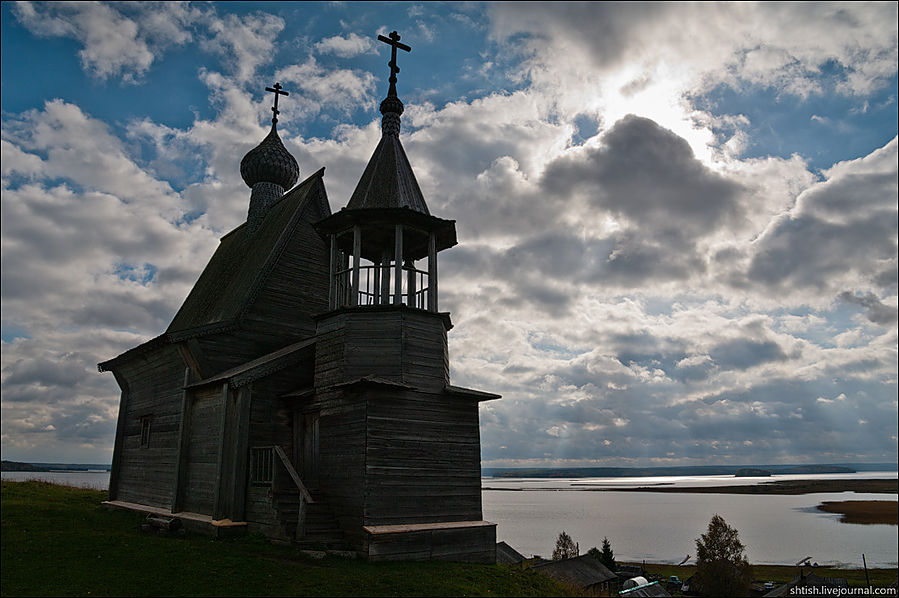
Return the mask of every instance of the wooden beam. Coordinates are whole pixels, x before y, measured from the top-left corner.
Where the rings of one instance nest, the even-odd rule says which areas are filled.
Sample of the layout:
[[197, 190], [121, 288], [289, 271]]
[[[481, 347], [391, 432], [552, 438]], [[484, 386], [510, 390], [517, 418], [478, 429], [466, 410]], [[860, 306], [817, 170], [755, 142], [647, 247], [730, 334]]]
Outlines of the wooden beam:
[[184, 375], [184, 389], [182, 393], [178, 440], [173, 481], [171, 509], [173, 513], [181, 511], [182, 495], [182, 490], [188, 465], [190, 417], [190, 392], [187, 388], [192, 381], [191, 367], [186, 367]]
[[403, 228], [402, 224], [395, 224], [395, 244], [394, 285], [394, 293], [393, 304], [402, 304], [402, 275], [403, 253]]
[[437, 295], [438, 285], [437, 258], [436, 239], [436, 233], [432, 231], [429, 235], [428, 274], [428, 310], [436, 313], [438, 309]]
[[273, 446], [274, 451], [281, 461], [296, 487], [304, 499], [308, 503], [315, 503], [290, 461], [283, 449], [278, 445]]
[[372, 300], [374, 305], [380, 305], [381, 274], [382, 266], [380, 261], [375, 264], [374, 271], [374, 278], [373, 285], [368, 289], [372, 294]]
[[224, 382], [222, 386], [221, 397], [221, 403], [222, 407], [219, 434], [218, 459], [216, 463], [216, 469], [214, 489], [212, 518], [216, 520], [224, 518], [220, 502], [222, 494], [222, 477], [224, 466], [225, 453], [223, 441], [225, 437], [228, 408], [229, 388], [228, 382]]
[[408, 262], [409, 269], [407, 271], [407, 285], [408, 305], [411, 307], [415, 307], [416, 283], [416, 274], [414, 261], [410, 259]]
[[234, 444], [235, 449], [234, 468], [234, 488], [231, 517], [232, 521], [241, 521], [245, 519], [247, 486], [248, 482], [248, 470], [249, 432], [251, 413], [251, 386], [243, 386], [238, 391], [236, 403], [236, 436]]
[[381, 302], [379, 303], [386, 305], [390, 303], [390, 259], [389, 250], [385, 249], [383, 252], [381, 262], [383, 271], [381, 285]]
[[337, 247], [337, 238], [336, 234], [330, 234], [330, 249], [329, 272], [329, 309], [333, 310], [337, 308], [337, 282], [336, 278], [338, 254]]
[[351, 306], [357, 306], [359, 297], [361, 250], [361, 228], [358, 224], [353, 226], [353, 261], [352, 284], [350, 303]]
[[109, 500], [116, 500], [118, 492], [118, 485], [121, 469], [122, 454], [124, 449], [124, 436], [126, 425], [126, 419], [127, 405], [129, 396], [128, 385], [125, 379], [113, 370], [114, 376], [122, 390], [120, 397], [120, 403], [114, 445], [113, 457], [110, 470], [109, 491]]

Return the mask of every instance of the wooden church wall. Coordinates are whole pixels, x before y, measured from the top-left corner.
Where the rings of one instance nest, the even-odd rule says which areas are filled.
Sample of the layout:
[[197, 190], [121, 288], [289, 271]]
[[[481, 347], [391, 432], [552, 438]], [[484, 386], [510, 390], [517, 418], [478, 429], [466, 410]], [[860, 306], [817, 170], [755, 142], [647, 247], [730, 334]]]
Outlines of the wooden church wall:
[[[289, 457], [293, 452], [293, 437], [292, 430], [293, 404], [277, 397], [286, 392], [310, 382], [310, 363], [305, 366], [301, 364], [281, 371], [274, 375], [253, 382], [247, 391], [250, 395], [248, 436], [245, 451], [250, 452], [254, 448], [260, 448], [279, 445]], [[265, 532], [267, 528], [280, 525], [272, 501], [271, 485], [254, 485], [250, 479], [252, 465], [248, 464], [239, 474], [241, 478], [235, 480], [235, 484], [244, 484], [246, 489], [246, 500], [244, 518], [248, 523], [251, 531]], [[279, 467], [277, 460], [273, 466]]]
[[194, 391], [190, 402], [189, 427], [187, 444], [182, 450], [186, 450], [187, 458], [186, 473], [184, 477], [180, 505], [184, 511], [213, 515], [216, 493], [218, 486], [222, 428], [223, 428], [224, 407], [221, 387], [212, 385]]
[[409, 391], [368, 391], [367, 416], [368, 426], [366, 456], [365, 525], [380, 525], [480, 520], [482, 516], [481, 505], [479, 425], [477, 403], [437, 394]]
[[[115, 496], [117, 500], [167, 508], [171, 507], [174, 473], [177, 456], [185, 364], [176, 346], [166, 345], [143, 356], [131, 359], [117, 369], [117, 375], [127, 382], [128, 391], [124, 403], [124, 428], [116, 480]], [[149, 435], [144, 447], [141, 443], [142, 418], [149, 418]]]
[[354, 544], [361, 544], [362, 539], [365, 450], [365, 400], [358, 393], [352, 392], [331, 391], [318, 395], [313, 408], [319, 412], [319, 486], [348, 540]]
[[316, 384], [319, 388], [368, 376], [375, 376], [425, 389], [442, 389], [449, 381], [449, 367], [445, 329], [442, 316], [420, 311], [368, 308], [341, 313], [319, 320], [316, 347]]
[[442, 390], [445, 385], [449, 383], [449, 361], [447, 345], [447, 332], [441, 317], [432, 314], [413, 311], [408, 311], [403, 314], [404, 382], [417, 388], [426, 389], [436, 388]]
[[252, 359], [260, 356], [266, 352], [264, 347], [257, 347], [254, 341], [255, 335], [238, 329], [233, 331], [213, 334], [198, 338], [193, 351], [206, 367], [202, 376], [207, 377], [241, 365]]

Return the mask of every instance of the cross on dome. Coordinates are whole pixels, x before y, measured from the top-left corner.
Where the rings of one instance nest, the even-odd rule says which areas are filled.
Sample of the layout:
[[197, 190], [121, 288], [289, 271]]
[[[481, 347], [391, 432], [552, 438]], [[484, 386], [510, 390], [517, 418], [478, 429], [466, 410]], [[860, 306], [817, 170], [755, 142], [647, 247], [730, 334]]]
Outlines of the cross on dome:
[[282, 87], [280, 83], [276, 82], [273, 87], [266, 87], [265, 90], [269, 92], [273, 92], [275, 94], [273, 107], [271, 109], [273, 113], [272, 122], [275, 125], [278, 121], [277, 116], [280, 112], [278, 109], [278, 101], [280, 95], [288, 96], [290, 92], [282, 91]]
[[390, 45], [392, 49], [391, 56], [391, 60], [388, 64], [391, 72], [389, 79], [390, 86], [388, 96], [396, 96], [396, 89], [395, 85], [397, 81], [396, 74], [400, 72], [396, 59], [397, 55], [397, 48], [401, 49], [407, 52], [411, 52], [411, 47], [400, 42], [401, 37], [397, 31], [392, 31], [387, 38], [382, 35], [378, 35], [378, 40]]

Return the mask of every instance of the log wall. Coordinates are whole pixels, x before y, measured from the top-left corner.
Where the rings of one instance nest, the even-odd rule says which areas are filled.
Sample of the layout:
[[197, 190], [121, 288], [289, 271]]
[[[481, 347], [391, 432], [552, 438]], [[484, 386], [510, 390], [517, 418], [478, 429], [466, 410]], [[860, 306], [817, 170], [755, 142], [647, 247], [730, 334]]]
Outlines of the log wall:
[[225, 415], [221, 387], [214, 385], [195, 390], [190, 401], [190, 423], [187, 446], [182, 449], [187, 451], [187, 469], [181, 493], [182, 510], [214, 516], [215, 501], [217, 497], [223, 419]]
[[482, 519], [478, 404], [472, 400], [464, 400], [441, 393], [434, 394], [414, 391], [394, 391], [368, 390], [367, 395], [367, 424], [365, 474], [365, 525], [411, 524], [462, 521], [476, 521]]
[[[116, 373], [126, 384], [128, 389], [120, 408], [125, 411], [119, 419], [124, 428], [121, 432], [120, 455], [116, 456], [118, 471], [116, 476], [114, 494], [118, 500], [165, 508], [171, 508], [177, 456], [185, 363], [175, 345], [165, 345], [147, 354], [130, 360], [119, 368]], [[141, 447], [141, 417], [151, 416], [149, 443], [147, 447]]]
[[342, 310], [326, 316], [318, 320], [316, 351], [316, 387], [320, 388], [368, 376], [374, 376], [397, 382], [406, 383], [421, 389], [442, 390], [449, 381], [449, 366], [445, 317], [440, 314], [399, 307], [395, 308], [362, 308]]

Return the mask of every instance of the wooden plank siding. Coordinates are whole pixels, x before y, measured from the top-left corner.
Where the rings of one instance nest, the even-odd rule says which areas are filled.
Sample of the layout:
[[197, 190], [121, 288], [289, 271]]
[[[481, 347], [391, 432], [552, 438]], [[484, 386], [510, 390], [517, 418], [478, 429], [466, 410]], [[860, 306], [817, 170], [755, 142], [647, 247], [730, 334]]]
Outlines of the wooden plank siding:
[[483, 563], [496, 563], [495, 544], [496, 540], [495, 525], [481, 525], [481, 526], [388, 533], [366, 534], [365, 551], [369, 561], [421, 560], [441, 560]]
[[441, 393], [371, 389], [366, 392], [367, 408], [365, 511], [365, 525], [386, 525], [406, 523], [425, 523], [481, 520], [480, 456], [478, 408], [476, 401], [458, 399]]
[[353, 392], [330, 391], [319, 395], [311, 408], [319, 411], [319, 491], [321, 496], [326, 499], [338, 523], [349, 541], [355, 545], [361, 545], [362, 540], [366, 422], [366, 406], [364, 398]]
[[213, 385], [208, 387], [195, 390], [191, 399], [189, 439], [187, 448], [188, 456], [187, 470], [182, 491], [182, 505], [184, 510], [213, 516], [218, 488], [218, 477], [221, 455], [221, 435], [224, 413], [221, 387]]
[[[125, 411], [120, 416], [120, 443], [116, 448], [118, 455], [114, 458], [118, 470], [114, 493], [117, 500], [167, 508], [171, 506], [178, 447], [181, 415], [181, 400], [185, 363], [175, 345], [165, 345], [145, 355], [130, 360], [119, 368], [115, 375], [124, 381], [128, 389], [120, 408]], [[141, 417], [151, 416], [149, 442], [147, 447], [141, 447]]]
[[318, 320], [316, 351], [316, 387], [320, 388], [368, 376], [375, 376], [397, 382], [406, 383], [422, 389], [442, 390], [449, 381], [449, 366], [445, 320], [443, 315], [419, 310], [402, 308], [376, 309], [362, 307], [328, 314]]

